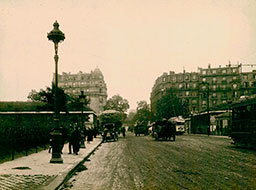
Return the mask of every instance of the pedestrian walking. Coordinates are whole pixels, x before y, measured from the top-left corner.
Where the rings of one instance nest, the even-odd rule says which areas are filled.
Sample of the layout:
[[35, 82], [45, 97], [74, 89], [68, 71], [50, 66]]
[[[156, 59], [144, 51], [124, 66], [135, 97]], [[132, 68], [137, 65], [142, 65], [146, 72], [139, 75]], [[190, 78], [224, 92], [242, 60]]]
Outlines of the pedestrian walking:
[[49, 148], [48, 153], [51, 153], [53, 143], [52, 142], [52, 138], [50, 138], [49, 141]]
[[208, 126], [207, 131], [208, 137], [210, 134], [210, 126]]
[[62, 126], [60, 127], [60, 131], [62, 134], [61, 147], [60, 151], [61, 149], [61, 153], [62, 155], [62, 151], [65, 143], [67, 139], [67, 129]]
[[69, 153], [67, 154], [72, 154], [72, 144], [71, 135], [74, 130], [73, 126], [70, 124], [70, 127], [68, 131], [69, 131], [67, 137], [68, 135], [67, 139], [68, 143], [68, 149]]
[[89, 145], [92, 140], [93, 142], [93, 129], [89, 128], [88, 131], [87, 138], [87, 142]]
[[73, 151], [75, 155], [76, 154], [77, 155], [79, 151], [80, 147], [80, 144], [81, 136], [80, 132], [77, 125], [75, 128], [75, 129], [71, 134], [70, 141], [73, 147]]
[[93, 133], [93, 137], [96, 138], [98, 134], [98, 129], [95, 127], [94, 126]]
[[122, 129], [122, 132], [124, 138], [126, 136], [125, 132], [126, 134], [126, 130], [124, 126]]

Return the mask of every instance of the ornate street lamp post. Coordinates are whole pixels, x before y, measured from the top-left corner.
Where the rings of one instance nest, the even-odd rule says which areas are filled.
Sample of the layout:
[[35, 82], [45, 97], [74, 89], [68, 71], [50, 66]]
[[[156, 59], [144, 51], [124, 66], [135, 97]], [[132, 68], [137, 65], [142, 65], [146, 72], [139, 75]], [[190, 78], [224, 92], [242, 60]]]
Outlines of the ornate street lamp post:
[[208, 137], [210, 135], [211, 131], [211, 126], [210, 115], [209, 110], [210, 112], [209, 103], [209, 83], [205, 83], [207, 87], [207, 95], [206, 93], [207, 99], [207, 114], [208, 126], [208, 131], [209, 129], [208, 133]]
[[53, 41], [54, 44], [55, 54], [54, 58], [55, 62], [55, 82], [54, 101], [54, 130], [51, 134], [53, 141], [52, 153], [52, 157], [50, 161], [50, 163], [63, 163], [63, 161], [61, 157], [61, 147], [62, 135], [59, 128], [59, 111], [57, 107], [57, 99], [58, 79], [58, 58], [59, 60], [58, 53], [58, 43], [65, 40], [65, 36], [63, 32], [59, 30], [59, 25], [57, 21], [55, 21], [54, 25], [53, 23], [54, 28], [51, 32], [47, 34], [47, 39]]
[[232, 100], [228, 100], [227, 104], [228, 102], [228, 114], [229, 112], [228, 117], [228, 134], [230, 134], [232, 127]]
[[203, 85], [206, 86], [206, 92], [205, 96], [207, 99], [207, 122], [208, 126], [207, 130], [210, 135], [211, 127], [210, 115], [209, 100], [209, 95], [210, 97], [209, 91], [210, 93], [209, 83], [205, 82], [202, 82]]
[[81, 105], [81, 131], [82, 133], [81, 138], [82, 136], [80, 144], [80, 148], [85, 148], [85, 143], [84, 145], [85, 137], [85, 131], [84, 124], [83, 111], [83, 107], [85, 100], [85, 98], [84, 91], [81, 91], [81, 95], [79, 95], [79, 97]]

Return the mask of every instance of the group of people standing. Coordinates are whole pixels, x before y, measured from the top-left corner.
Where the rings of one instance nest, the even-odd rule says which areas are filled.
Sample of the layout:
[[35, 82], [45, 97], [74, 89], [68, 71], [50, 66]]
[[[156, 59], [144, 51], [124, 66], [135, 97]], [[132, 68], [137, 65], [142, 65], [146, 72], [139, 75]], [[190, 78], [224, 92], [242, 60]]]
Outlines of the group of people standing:
[[72, 150], [73, 148], [73, 153], [77, 155], [81, 146], [85, 144], [83, 143], [87, 140], [88, 145], [92, 140], [93, 142], [93, 132], [94, 130], [90, 128], [85, 128], [81, 130], [78, 129], [80, 128], [76, 125], [70, 135], [68, 139], [67, 139], [69, 143], [69, 154], [72, 154]]
[[[94, 134], [94, 130], [90, 128], [79, 129], [79, 128], [76, 122], [74, 126], [71, 125], [69, 129], [65, 128], [62, 125], [60, 128], [60, 132], [62, 133], [61, 150], [61, 154], [64, 146], [67, 140], [68, 144], [69, 154], [72, 154], [72, 151], [77, 156], [81, 146], [85, 144], [83, 143], [87, 140], [88, 145], [92, 140], [93, 142], [93, 136], [97, 137]], [[50, 143], [49, 154], [51, 151], [51, 146], [52, 148], [51, 142], [52, 142], [50, 137]]]

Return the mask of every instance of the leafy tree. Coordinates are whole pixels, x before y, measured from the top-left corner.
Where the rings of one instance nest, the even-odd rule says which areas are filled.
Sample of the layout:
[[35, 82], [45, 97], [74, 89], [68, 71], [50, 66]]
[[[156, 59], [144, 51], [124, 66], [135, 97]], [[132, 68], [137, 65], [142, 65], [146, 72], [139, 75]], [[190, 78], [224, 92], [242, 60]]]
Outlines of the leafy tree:
[[104, 124], [109, 123], [114, 123], [116, 128], [117, 129], [121, 127], [122, 126], [122, 122], [123, 114], [120, 112], [115, 112], [117, 113], [113, 113], [101, 114], [99, 118], [100, 120], [100, 124], [102, 128]]
[[[41, 95], [39, 94], [40, 93], [35, 90], [32, 90], [29, 94], [27, 98], [30, 100], [32, 100], [34, 102], [42, 102]], [[41, 88], [40, 92], [43, 91]]]
[[147, 126], [148, 123], [151, 119], [151, 113], [149, 104], [144, 100], [142, 101], [137, 102], [137, 106], [136, 113], [133, 118], [132, 121], [133, 126], [136, 123], [140, 123], [140, 125]]
[[40, 102], [0, 102], [0, 110], [3, 111], [38, 111], [38, 107], [44, 105], [44, 103]]
[[104, 105], [104, 110], [114, 110], [119, 111], [123, 113], [127, 111], [129, 108], [129, 104], [127, 100], [123, 98], [119, 95], [116, 95], [112, 96], [112, 98], [108, 99], [105, 106]]
[[178, 91], [175, 89], [170, 88], [165, 91], [163, 96], [157, 101], [157, 109], [155, 119], [158, 120], [162, 120], [163, 118], [168, 119], [171, 117], [173, 117], [181, 115], [184, 117], [187, 117], [189, 113], [188, 104], [186, 101], [182, 101], [178, 96]]
[[[55, 91], [55, 87], [56, 86], [52, 85], [52, 88], [48, 87], [47, 86], [45, 90], [42, 89], [38, 92], [34, 90], [31, 91], [28, 96], [28, 99], [32, 101], [33, 102], [41, 102], [46, 103], [38, 108], [40, 110], [53, 111], [54, 109], [54, 101]], [[72, 97], [66, 94], [65, 93], [63, 89], [59, 88], [57, 90], [57, 111], [66, 111], [81, 110], [81, 105], [79, 97]], [[84, 106], [84, 110], [89, 110], [89, 107], [87, 106], [89, 103], [89, 102], [86, 98], [85, 101], [83, 105]]]
[[127, 116], [126, 121], [129, 125], [133, 125], [132, 124], [133, 119], [136, 114], [136, 111], [134, 110], [132, 111], [130, 111]]
[[[82, 106], [81, 101], [79, 97], [75, 97], [69, 96], [69, 100], [67, 104], [67, 109], [68, 111], [72, 111], [81, 110]], [[83, 104], [83, 109], [84, 111], [88, 111], [92, 109], [88, 106], [90, 102], [87, 98], [85, 98]]]

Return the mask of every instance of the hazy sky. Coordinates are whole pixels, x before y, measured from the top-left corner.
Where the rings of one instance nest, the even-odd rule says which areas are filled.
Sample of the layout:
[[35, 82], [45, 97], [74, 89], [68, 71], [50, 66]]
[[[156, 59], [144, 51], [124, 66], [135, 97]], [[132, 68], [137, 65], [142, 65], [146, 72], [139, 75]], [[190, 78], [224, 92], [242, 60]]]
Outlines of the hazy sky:
[[197, 71], [198, 67], [206, 68], [210, 63], [212, 67], [225, 66], [230, 61], [235, 64], [238, 60], [243, 63], [256, 63], [256, 0], [250, 0], [109, 0], [38, 0], [34, 1], [28, 0], [0, 0], [0, 101], [14, 101], [27, 100], [27, 96], [32, 89], [39, 90], [51, 85], [54, 69], [54, 50], [53, 43], [47, 39], [47, 33], [53, 29], [53, 24], [56, 20], [60, 23], [60, 28], [65, 34], [66, 40], [59, 45], [59, 73], [66, 72], [77, 73], [78, 71], [89, 72], [98, 66], [103, 73], [108, 90], [108, 97], [118, 94], [129, 101], [131, 108], [136, 108], [136, 102], [142, 100], [149, 101], [150, 93], [156, 79], [164, 72], [174, 71], [178, 73], [183, 71], [183, 67], [188, 72]]

